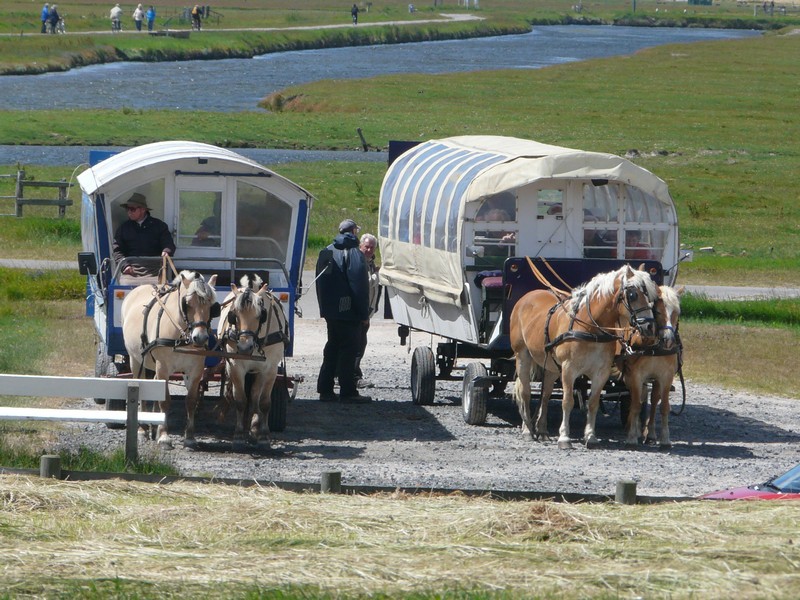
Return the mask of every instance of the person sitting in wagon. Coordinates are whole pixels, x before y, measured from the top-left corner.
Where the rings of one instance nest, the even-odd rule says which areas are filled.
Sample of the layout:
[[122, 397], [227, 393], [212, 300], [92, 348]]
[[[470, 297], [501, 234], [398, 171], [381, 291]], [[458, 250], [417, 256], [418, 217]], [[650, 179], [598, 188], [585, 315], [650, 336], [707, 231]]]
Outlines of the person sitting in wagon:
[[625, 258], [635, 260], [655, 260], [656, 257], [650, 245], [641, 241], [641, 232], [637, 230], [627, 230], [625, 236]]
[[140, 193], [134, 193], [121, 207], [127, 211], [128, 219], [121, 224], [115, 232], [113, 244], [113, 255], [116, 262], [126, 261], [123, 270], [123, 274], [138, 277], [158, 275], [160, 264], [155, 261], [146, 261], [146, 265], [127, 260], [128, 257], [161, 257], [174, 255], [176, 247], [167, 224], [151, 215], [147, 203], [146, 197]]

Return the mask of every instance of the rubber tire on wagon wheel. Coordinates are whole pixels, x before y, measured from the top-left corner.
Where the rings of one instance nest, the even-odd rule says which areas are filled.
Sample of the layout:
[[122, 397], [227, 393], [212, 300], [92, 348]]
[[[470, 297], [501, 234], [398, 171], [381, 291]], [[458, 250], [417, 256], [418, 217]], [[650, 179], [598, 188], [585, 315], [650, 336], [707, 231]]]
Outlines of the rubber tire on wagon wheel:
[[487, 403], [489, 395], [488, 385], [477, 385], [473, 384], [473, 380], [477, 377], [486, 377], [488, 373], [486, 366], [482, 363], [477, 362], [467, 363], [464, 374], [462, 400], [462, 412], [464, 420], [467, 424], [474, 425], [481, 425], [485, 424], [487, 415]]
[[435, 397], [435, 373], [436, 367], [435, 362], [435, 358], [431, 349], [425, 346], [420, 346], [415, 349], [412, 357], [411, 370], [411, 382], [412, 400], [415, 405], [433, 405]]
[[279, 376], [272, 389], [270, 410], [268, 416], [268, 425], [270, 432], [281, 432], [285, 430], [287, 423], [287, 413], [290, 396], [285, 381]]

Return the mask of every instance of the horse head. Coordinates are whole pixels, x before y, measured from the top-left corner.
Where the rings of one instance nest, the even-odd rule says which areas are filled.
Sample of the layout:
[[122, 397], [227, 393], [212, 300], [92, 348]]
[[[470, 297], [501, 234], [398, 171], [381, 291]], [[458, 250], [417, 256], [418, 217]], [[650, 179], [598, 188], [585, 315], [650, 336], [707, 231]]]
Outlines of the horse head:
[[219, 305], [216, 301], [216, 293], [214, 289], [217, 275], [212, 275], [207, 283], [199, 272], [183, 271], [175, 279], [174, 283], [181, 286], [180, 303], [180, 309], [187, 326], [187, 336], [193, 346], [206, 348], [208, 344], [210, 321], [219, 314]]
[[647, 272], [633, 269], [627, 265], [620, 270], [620, 284], [617, 299], [618, 305], [622, 307], [627, 316], [628, 323], [641, 338], [644, 345], [653, 345], [656, 341], [656, 328], [653, 308], [653, 304], [658, 298], [658, 288]]
[[677, 329], [680, 316], [680, 297], [684, 291], [684, 287], [677, 289], [667, 286], [661, 286], [658, 288], [659, 296], [653, 305], [653, 311], [655, 316], [658, 333], [658, 344], [663, 350], [670, 351], [678, 345]]
[[269, 293], [267, 284], [263, 283], [258, 274], [252, 277], [245, 275], [240, 281], [240, 286], [232, 285], [231, 289], [234, 296], [232, 304], [227, 316], [228, 328], [226, 334], [228, 338], [235, 341], [237, 346], [237, 352], [241, 354], [250, 355], [260, 344], [259, 332], [266, 320], [268, 313], [263, 293]]

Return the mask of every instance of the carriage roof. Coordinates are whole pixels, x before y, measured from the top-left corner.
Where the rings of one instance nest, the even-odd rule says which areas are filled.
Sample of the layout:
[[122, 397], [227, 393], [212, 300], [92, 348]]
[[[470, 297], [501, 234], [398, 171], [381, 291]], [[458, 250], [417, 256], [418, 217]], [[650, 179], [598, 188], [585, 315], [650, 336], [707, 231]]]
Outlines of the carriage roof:
[[[672, 200], [665, 182], [647, 170], [619, 156], [560, 147], [517, 138], [497, 136], [461, 136], [424, 142], [405, 152], [390, 165], [381, 188], [379, 216], [379, 237], [382, 262], [381, 277], [383, 282], [409, 292], [416, 290], [435, 301], [458, 304], [463, 291], [465, 246], [470, 242], [464, 237], [464, 222], [474, 219], [478, 204], [487, 198], [543, 181], [578, 181], [596, 185], [602, 182], [618, 183], [633, 189], [650, 202], [662, 205], [661, 213], [668, 216], [666, 225], [675, 230], [668, 254], [677, 256], [677, 221]], [[535, 228], [535, 223], [520, 223], [520, 232], [525, 225]]]
[[254, 172], [260, 172], [281, 181], [307, 196], [311, 196], [299, 186], [250, 159], [227, 149], [203, 143], [188, 141], [164, 141], [137, 146], [114, 155], [106, 159], [80, 174], [77, 178], [83, 192], [90, 195], [116, 180], [150, 167], [166, 163], [186, 160], [197, 161], [216, 161], [234, 166], [244, 167]]

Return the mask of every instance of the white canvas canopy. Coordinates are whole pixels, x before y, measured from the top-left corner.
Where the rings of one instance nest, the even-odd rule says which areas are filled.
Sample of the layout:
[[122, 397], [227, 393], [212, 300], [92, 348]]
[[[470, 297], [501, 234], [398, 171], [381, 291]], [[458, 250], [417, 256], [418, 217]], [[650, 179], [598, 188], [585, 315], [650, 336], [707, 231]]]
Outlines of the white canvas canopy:
[[[579, 216], [591, 203], [592, 186], [615, 185], [616, 190], [653, 215], [645, 225], [654, 231], [660, 227], [664, 240], [659, 249], [661, 261], [678, 260], [677, 233], [677, 221], [672, 200], [665, 182], [647, 170], [615, 155], [564, 148], [516, 138], [495, 136], [462, 136], [424, 142], [403, 153], [389, 168], [382, 185], [380, 197], [379, 236], [382, 264], [380, 275], [382, 283], [404, 293], [419, 294], [431, 301], [459, 306], [464, 302], [465, 260], [472, 230], [464, 227], [469, 223], [473, 226], [478, 208], [487, 198], [513, 192], [518, 206], [522, 206], [521, 190], [540, 182], [571, 191], [564, 194], [565, 216], [567, 205]], [[515, 216], [518, 237], [536, 236], [536, 212], [531, 222]], [[550, 247], [544, 239], [535, 251], [519, 252], [527, 256], [546, 255]], [[569, 245], [568, 239], [562, 257], [574, 250], [580, 258], [582, 241]], [[620, 201], [620, 222], [631, 223], [634, 218], [625, 216], [625, 201]], [[646, 220], [640, 212], [636, 219]]]

